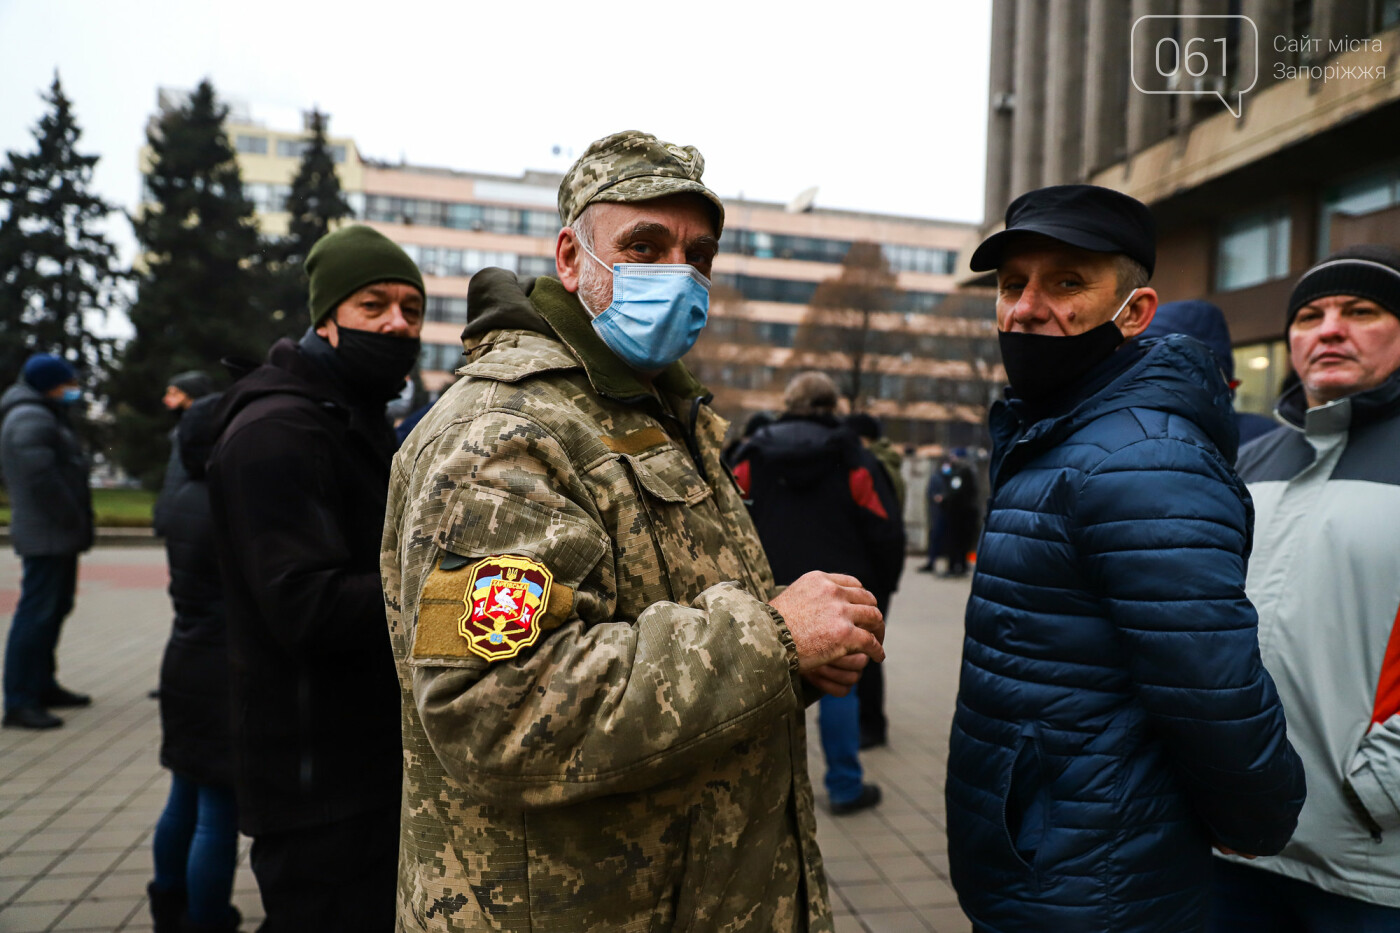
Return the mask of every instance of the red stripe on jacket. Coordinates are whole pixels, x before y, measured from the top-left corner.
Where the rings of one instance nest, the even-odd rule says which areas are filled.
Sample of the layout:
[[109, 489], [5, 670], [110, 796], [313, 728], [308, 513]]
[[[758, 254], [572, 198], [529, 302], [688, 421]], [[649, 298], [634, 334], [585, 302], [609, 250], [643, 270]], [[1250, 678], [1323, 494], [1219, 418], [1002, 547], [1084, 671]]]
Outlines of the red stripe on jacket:
[[1371, 724], [1381, 724], [1400, 711], [1400, 611], [1397, 611], [1380, 673]]
[[860, 467], [850, 472], [849, 484], [852, 497], [857, 505], [867, 509], [882, 519], [888, 519], [888, 514], [875, 489], [872, 475], [866, 467]]

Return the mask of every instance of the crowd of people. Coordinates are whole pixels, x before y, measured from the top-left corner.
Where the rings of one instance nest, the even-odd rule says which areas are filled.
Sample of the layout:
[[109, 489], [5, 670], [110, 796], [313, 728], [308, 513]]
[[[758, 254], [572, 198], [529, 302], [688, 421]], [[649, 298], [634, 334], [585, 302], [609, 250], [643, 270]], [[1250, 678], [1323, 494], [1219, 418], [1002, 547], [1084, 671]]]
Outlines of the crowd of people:
[[[149, 898], [155, 931], [236, 931], [241, 919], [229, 902], [239, 829], [248, 835], [268, 931], [831, 930], [832, 910], [816, 835], [817, 800], [807, 774], [805, 708], [818, 702], [828, 812], [839, 817], [880, 804], [858, 753], [889, 742], [881, 673], [885, 620], [906, 559], [901, 456], [868, 413], [845, 415], [830, 376], [801, 372], [786, 388], [783, 413], [756, 420], [726, 449], [726, 426], [681, 361], [702, 330], [725, 214], [696, 149], [625, 131], [593, 142], [561, 182], [555, 276], [527, 278], [496, 268], [472, 276], [459, 380], [397, 436], [385, 412], [417, 360], [427, 294], [422, 274], [400, 247], [367, 226], [348, 225], [324, 237], [307, 258], [309, 329], [223, 380], [198, 371], [173, 375], [164, 402], [178, 418], [155, 520], [167, 546], [175, 620], [160, 670], [161, 758], [173, 780], [155, 835]], [[1155, 223], [1145, 205], [1107, 188], [1067, 184], [1024, 193], [970, 259], [973, 270], [994, 273], [1006, 397], [992, 406], [990, 464], [951, 451], [928, 482], [928, 571], [973, 575], [945, 785], [950, 875], [977, 931], [1400, 931], [1400, 294], [1400, 253], [1377, 245], [1344, 249], [1303, 273], [1281, 313], [1295, 376], [1271, 420], [1236, 415], [1229, 335], [1219, 308], [1200, 302], [1157, 303]], [[55, 680], [55, 647], [93, 531], [86, 459], [68, 415], [82, 390], [68, 361], [36, 353], [0, 402], [0, 455], [24, 577], [3, 666], [6, 727], [59, 728], [54, 709], [91, 703]]]

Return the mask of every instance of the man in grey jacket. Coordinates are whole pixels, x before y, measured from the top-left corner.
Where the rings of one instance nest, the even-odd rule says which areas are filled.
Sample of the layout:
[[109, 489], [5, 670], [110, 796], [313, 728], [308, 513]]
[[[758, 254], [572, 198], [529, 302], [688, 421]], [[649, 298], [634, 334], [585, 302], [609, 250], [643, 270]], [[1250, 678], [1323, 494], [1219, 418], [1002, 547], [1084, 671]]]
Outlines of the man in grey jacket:
[[1333, 255], [1301, 276], [1289, 300], [1287, 332], [1291, 361], [1300, 382], [1281, 397], [1276, 410], [1288, 428], [1270, 433], [1244, 449], [1237, 465], [1256, 507], [1255, 538], [1245, 591], [1258, 610], [1260, 651], [1286, 709], [1290, 738], [1304, 762], [1308, 794], [1294, 837], [1277, 857], [1217, 863], [1210, 930], [1214, 933], [1400, 930], [1400, 624], [1400, 319], [1400, 252], [1362, 245]]
[[0, 397], [0, 464], [12, 507], [10, 533], [13, 547], [22, 560], [21, 594], [10, 627], [4, 662], [4, 727], [43, 729], [59, 727], [64, 722], [48, 710], [58, 707], [87, 706], [91, 698], [62, 688], [55, 679], [55, 653], [62, 621], [72, 609], [76, 587], [78, 554], [92, 547], [93, 527], [88, 461], [67, 411], [83, 397], [73, 367], [58, 356], [36, 353], [25, 363], [19, 380]]

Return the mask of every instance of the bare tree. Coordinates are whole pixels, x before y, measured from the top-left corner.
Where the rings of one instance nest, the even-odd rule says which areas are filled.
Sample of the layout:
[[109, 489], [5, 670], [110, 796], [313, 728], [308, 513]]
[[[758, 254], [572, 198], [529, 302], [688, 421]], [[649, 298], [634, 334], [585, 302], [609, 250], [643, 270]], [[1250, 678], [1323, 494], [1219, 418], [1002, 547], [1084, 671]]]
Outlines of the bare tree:
[[809, 313], [795, 335], [795, 348], [799, 354], [839, 354], [845, 365], [837, 380], [854, 411], [861, 409], [863, 400], [868, 394], [869, 357], [873, 354], [872, 339], [872, 315], [897, 309], [900, 291], [896, 283], [897, 278], [878, 243], [860, 241], [853, 244], [844, 259], [838, 275], [821, 283], [815, 291]]

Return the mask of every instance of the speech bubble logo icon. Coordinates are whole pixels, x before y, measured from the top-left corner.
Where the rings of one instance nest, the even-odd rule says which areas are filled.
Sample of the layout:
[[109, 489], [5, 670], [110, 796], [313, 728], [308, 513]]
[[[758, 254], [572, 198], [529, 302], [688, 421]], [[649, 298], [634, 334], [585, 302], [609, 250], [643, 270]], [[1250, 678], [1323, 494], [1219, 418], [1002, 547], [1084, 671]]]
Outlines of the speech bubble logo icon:
[[1156, 14], [1139, 17], [1133, 24], [1130, 36], [1130, 75], [1134, 88], [1141, 93], [1192, 96], [1215, 96], [1237, 120], [1242, 114], [1244, 95], [1255, 88], [1258, 79], [1259, 37], [1257, 26], [1250, 17], [1243, 15], [1177, 15]]

